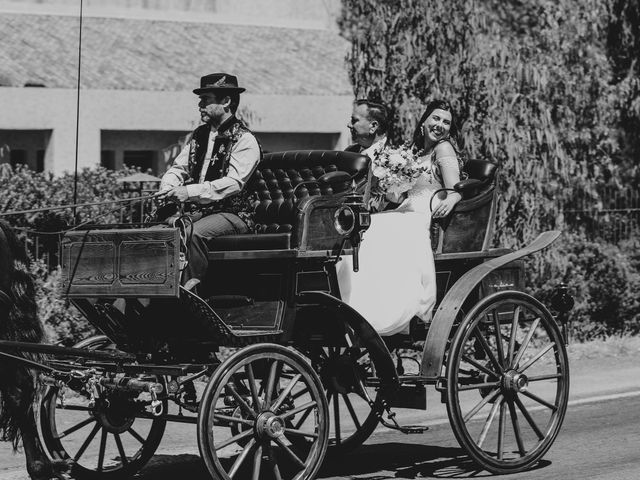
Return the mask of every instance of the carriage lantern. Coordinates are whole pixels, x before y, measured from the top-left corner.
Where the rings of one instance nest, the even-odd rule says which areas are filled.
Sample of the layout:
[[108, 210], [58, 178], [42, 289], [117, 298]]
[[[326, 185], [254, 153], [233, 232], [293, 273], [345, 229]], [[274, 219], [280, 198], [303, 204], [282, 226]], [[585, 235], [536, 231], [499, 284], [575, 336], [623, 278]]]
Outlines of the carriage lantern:
[[354, 191], [347, 195], [341, 207], [337, 209], [334, 215], [334, 227], [339, 234], [350, 241], [353, 251], [353, 270], [357, 272], [359, 268], [358, 255], [359, 246], [364, 232], [370, 227], [370, 213], [366, 207], [363, 200], [363, 196]]

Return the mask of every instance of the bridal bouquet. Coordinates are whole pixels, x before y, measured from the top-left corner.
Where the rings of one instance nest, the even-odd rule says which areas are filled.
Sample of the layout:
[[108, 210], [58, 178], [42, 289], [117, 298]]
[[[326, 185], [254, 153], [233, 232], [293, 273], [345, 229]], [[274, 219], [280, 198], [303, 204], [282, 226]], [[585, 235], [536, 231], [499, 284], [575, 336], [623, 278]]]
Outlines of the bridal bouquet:
[[414, 185], [421, 174], [426, 171], [425, 165], [418, 161], [418, 157], [409, 147], [405, 146], [394, 147], [390, 146], [386, 146], [375, 155], [372, 162], [372, 170], [373, 176], [377, 178], [377, 188], [384, 193], [389, 193], [399, 195], [411, 189]]

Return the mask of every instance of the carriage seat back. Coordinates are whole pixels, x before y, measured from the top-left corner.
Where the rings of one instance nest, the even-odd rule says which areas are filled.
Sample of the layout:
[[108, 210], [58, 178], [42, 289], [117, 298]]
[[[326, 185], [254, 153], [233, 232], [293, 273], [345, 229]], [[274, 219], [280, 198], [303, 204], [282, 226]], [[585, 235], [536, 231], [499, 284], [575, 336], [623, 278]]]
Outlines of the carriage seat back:
[[454, 188], [461, 193], [463, 199], [457, 204], [453, 213], [445, 221], [434, 222], [432, 230], [432, 246], [437, 253], [469, 252], [486, 250], [490, 247], [494, 230], [497, 165], [491, 162], [480, 160], [468, 160], [463, 169], [469, 178], [456, 184]]
[[361, 154], [352, 152], [321, 150], [301, 150], [269, 153], [265, 155], [247, 185], [248, 192], [256, 192], [257, 200], [255, 207], [255, 234], [231, 235], [212, 239], [209, 243], [210, 250], [241, 250], [286, 249], [299, 247], [302, 230], [303, 205], [309, 202], [309, 197], [330, 195], [335, 192], [330, 184], [320, 184], [316, 181], [327, 172], [343, 171], [355, 176], [354, 180], [358, 183], [366, 182], [366, 169], [368, 158]]

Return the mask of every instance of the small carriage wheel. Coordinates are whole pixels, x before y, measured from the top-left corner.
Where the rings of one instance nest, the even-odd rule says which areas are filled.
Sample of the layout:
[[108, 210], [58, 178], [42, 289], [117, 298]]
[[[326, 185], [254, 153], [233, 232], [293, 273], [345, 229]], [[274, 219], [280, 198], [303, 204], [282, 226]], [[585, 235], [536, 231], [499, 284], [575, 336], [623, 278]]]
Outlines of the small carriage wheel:
[[[162, 439], [167, 421], [161, 417], [150, 419], [141, 417], [135, 412], [131, 412], [132, 403], [127, 399], [116, 400], [117, 397], [112, 398], [114, 404], [100, 408], [92, 408], [80, 395], [70, 391], [64, 396], [64, 404], [60, 403], [60, 392], [58, 387], [49, 387], [39, 400], [39, 424], [44, 447], [49, 457], [55, 460], [73, 460], [70, 475], [77, 479], [112, 479], [132, 476], [144, 467], [154, 454]], [[84, 340], [75, 345], [76, 348], [103, 349], [112, 345], [110, 339], [102, 334]], [[168, 406], [165, 399], [163, 405], [165, 413]], [[155, 381], [165, 381], [154, 377]]]
[[[274, 344], [257, 344], [238, 351], [217, 367], [203, 394], [198, 415], [198, 441], [200, 452], [210, 473], [215, 480], [272, 478], [302, 480], [314, 478], [325, 455], [328, 441], [328, 408], [320, 380], [305, 358], [293, 350]], [[229, 428], [237, 423], [237, 428]]]
[[497, 474], [517, 472], [530, 468], [547, 452], [559, 432], [567, 407], [569, 388], [569, 372], [567, 355], [562, 335], [554, 318], [540, 302], [525, 293], [513, 291], [502, 291], [486, 297], [473, 307], [457, 329], [447, 363], [447, 409], [451, 425], [458, 441], [475, 462], [487, 470]]
[[366, 348], [348, 347], [318, 347], [310, 349], [309, 355], [323, 383], [329, 406], [330, 418], [329, 454], [342, 455], [350, 452], [364, 443], [375, 430], [384, 409], [384, 395], [380, 388], [375, 389], [367, 386], [368, 377], [376, 377], [375, 359]]

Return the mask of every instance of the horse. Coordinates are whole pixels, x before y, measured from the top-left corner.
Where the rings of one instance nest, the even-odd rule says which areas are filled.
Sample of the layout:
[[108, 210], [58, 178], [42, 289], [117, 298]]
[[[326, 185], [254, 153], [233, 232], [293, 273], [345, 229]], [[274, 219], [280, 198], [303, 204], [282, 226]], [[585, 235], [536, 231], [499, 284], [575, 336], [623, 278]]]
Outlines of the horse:
[[[37, 390], [36, 374], [24, 364], [18, 361], [12, 362], [3, 358], [0, 362], [0, 439], [11, 442], [15, 453], [22, 441], [28, 474], [32, 480], [43, 480], [67, 478], [64, 473], [69, 467], [65, 462], [51, 461], [46, 455], [39, 439], [33, 403]], [[29, 271], [29, 259], [25, 250], [8, 224], [0, 219], [0, 340], [42, 343], [45, 338], [44, 329], [38, 318], [35, 297], [35, 285]], [[43, 361], [42, 355], [14, 351], [9, 353], [34, 361]]]

